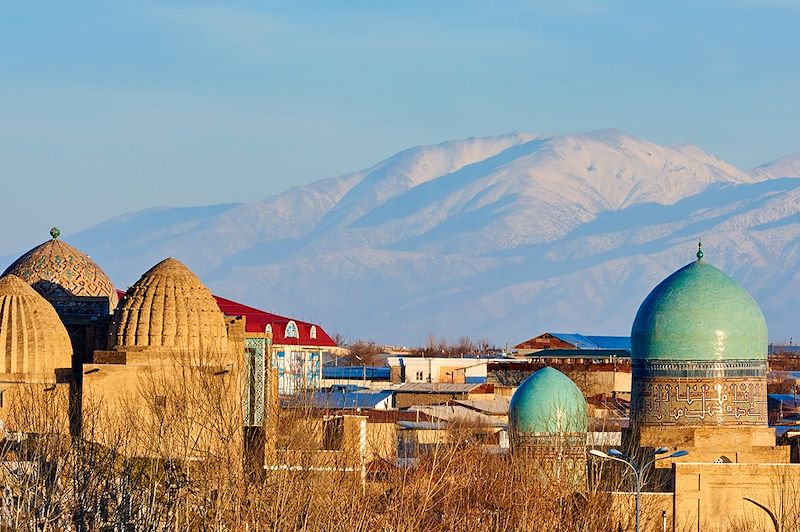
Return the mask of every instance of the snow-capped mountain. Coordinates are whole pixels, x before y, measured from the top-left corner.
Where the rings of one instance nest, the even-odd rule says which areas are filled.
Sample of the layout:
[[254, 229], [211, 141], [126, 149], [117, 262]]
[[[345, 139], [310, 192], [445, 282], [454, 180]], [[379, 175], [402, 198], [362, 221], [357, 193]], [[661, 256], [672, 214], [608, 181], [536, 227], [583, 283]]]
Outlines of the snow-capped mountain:
[[795, 310], [800, 282], [800, 156], [791, 156], [749, 171], [743, 171], [692, 145], [666, 147], [611, 130], [571, 135], [538, 135], [523, 133], [460, 140], [408, 149], [365, 170], [295, 188], [262, 201], [182, 209], [160, 208], [122, 216], [65, 239], [89, 253], [122, 288], [166, 255], [184, 260], [218, 294], [270, 310], [320, 322], [332, 332], [389, 342], [417, 343], [430, 334], [451, 339], [464, 335], [512, 344], [549, 329], [601, 334], [627, 334], [640, 301], [659, 280], [694, 257], [697, 239], [702, 236], [707, 259], [736, 278], [752, 291], [765, 310], [773, 339], [782, 339], [800, 330]]
[[795, 176], [800, 175], [800, 153], [795, 153], [761, 165], [754, 169], [753, 174], [762, 178], [768, 178], [788, 176]]

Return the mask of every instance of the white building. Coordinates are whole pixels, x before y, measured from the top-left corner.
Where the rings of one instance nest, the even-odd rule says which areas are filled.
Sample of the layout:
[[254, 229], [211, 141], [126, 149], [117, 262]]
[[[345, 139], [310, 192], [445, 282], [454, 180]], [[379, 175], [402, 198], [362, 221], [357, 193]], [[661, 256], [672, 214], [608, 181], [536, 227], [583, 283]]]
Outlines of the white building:
[[396, 383], [416, 383], [420, 382], [435, 383], [477, 383], [486, 381], [488, 362], [506, 359], [473, 356], [456, 358], [446, 357], [432, 357], [397, 355], [399, 356], [389, 356], [387, 360], [391, 373], [391, 382]]

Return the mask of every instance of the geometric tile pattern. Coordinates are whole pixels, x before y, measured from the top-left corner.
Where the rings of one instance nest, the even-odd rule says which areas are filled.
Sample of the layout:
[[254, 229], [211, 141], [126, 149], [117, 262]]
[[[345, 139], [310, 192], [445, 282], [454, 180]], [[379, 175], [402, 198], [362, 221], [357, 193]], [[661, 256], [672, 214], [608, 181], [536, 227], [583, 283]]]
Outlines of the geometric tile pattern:
[[89, 257], [68, 244], [54, 238], [28, 251], [7, 268], [3, 275], [13, 274], [23, 279], [45, 298], [52, 302], [77, 297], [108, 298], [107, 316], [113, 311], [118, 302], [117, 292], [109, 278]]
[[245, 426], [262, 426], [265, 406], [266, 348], [268, 340], [264, 338], [245, 338], [245, 368], [246, 382], [243, 405]]

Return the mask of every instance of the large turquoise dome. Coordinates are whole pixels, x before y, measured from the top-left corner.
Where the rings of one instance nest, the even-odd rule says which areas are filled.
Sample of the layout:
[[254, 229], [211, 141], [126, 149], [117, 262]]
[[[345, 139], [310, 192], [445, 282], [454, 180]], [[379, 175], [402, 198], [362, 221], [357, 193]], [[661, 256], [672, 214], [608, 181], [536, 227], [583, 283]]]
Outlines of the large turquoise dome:
[[634, 363], [638, 360], [718, 361], [753, 360], [766, 360], [768, 340], [766, 322], [758, 304], [746, 290], [729, 276], [702, 260], [702, 252], [698, 252], [698, 260], [679, 269], [654, 288], [639, 308], [632, 329], [632, 356]]
[[513, 432], [522, 433], [542, 433], [546, 434], [587, 432], [587, 410], [585, 398], [574, 382], [561, 372], [551, 367], [544, 367], [526, 378], [520, 385], [512, 397], [509, 408], [509, 421]]

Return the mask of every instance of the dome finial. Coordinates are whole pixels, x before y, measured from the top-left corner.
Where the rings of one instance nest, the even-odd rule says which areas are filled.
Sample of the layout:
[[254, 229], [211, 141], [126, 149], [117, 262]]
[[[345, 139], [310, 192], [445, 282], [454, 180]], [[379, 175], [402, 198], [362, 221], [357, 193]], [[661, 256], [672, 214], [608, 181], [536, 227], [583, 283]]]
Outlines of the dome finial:
[[50, 229], [50, 234], [53, 240], [57, 240], [58, 239], [60, 235], [60, 230], [56, 227], [54, 227]]
[[703, 251], [702, 250], [702, 242], [700, 239], [698, 242], [698, 250], [696, 254], [697, 260], [699, 261], [703, 259], [704, 255]]

